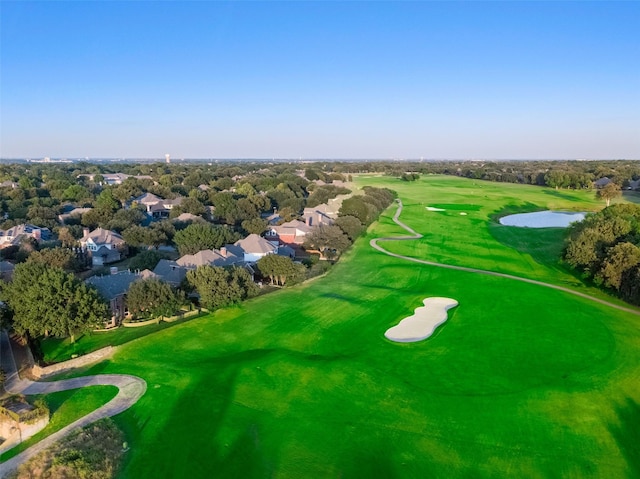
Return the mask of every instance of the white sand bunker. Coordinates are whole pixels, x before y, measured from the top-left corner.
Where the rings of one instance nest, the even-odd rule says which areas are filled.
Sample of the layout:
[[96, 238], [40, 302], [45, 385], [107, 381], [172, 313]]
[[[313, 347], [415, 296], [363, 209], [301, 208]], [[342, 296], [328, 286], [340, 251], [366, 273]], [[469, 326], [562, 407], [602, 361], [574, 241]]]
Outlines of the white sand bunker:
[[415, 342], [423, 340], [431, 336], [437, 327], [448, 319], [447, 312], [448, 310], [457, 306], [458, 302], [454, 299], [441, 297], [432, 297], [423, 300], [424, 306], [419, 307], [414, 310], [414, 314], [401, 320], [399, 324], [389, 329], [385, 333], [385, 337], [390, 340], [396, 342]]
[[425, 208], [429, 211], [434, 211], [438, 212], [445, 211], [444, 209], [440, 208], [432, 207], [428, 206]]

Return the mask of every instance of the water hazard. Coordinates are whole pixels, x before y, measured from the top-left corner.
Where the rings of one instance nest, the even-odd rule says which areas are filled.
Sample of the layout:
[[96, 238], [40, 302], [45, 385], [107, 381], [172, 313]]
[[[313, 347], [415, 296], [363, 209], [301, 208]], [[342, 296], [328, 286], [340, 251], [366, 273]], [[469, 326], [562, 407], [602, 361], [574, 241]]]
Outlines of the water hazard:
[[560, 228], [567, 228], [572, 222], [581, 221], [585, 218], [586, 213], [582, 212], [541, 211], [539, 212], [516, 214], [503, 217], [499, 220], [500, 224], [510, 226], [536, 228], [547, 228], [551, 227]]

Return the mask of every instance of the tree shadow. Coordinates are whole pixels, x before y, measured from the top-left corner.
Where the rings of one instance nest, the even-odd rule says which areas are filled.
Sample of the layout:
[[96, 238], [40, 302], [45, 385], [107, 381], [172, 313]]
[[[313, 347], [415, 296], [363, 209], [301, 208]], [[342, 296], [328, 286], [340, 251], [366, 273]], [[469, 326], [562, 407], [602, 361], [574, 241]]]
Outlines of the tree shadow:
[[573, 195], [568, 194], [558, 190], [552, 189], [544, 189], [543, 192], [544, 194], [565, 200], [573, 202], [580, 202], [585, 201], [581, 198], [579, 198]]
[[617, 442], [620, 452], [626, 460], [629, 471], [629, 477], [640, 477], [640, 426], [640, 404], [636, 403], [633, 399], [627, 398], [625, 402], [617, 408], [618, 424], [612, 424], [610, 427], [610, 432]]

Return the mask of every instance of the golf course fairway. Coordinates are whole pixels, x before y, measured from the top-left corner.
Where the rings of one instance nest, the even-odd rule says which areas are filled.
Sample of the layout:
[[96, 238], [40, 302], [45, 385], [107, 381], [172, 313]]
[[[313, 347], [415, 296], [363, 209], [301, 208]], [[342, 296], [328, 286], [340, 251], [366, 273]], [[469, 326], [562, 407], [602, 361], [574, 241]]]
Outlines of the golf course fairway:
[[[372, 238], [407, 235], [392, 219], [397, 207], [393, 204], [326, 276], [296, 287], [288, 288], [127, 343], [108, 361], [99, 364], [82, 374], [117, 373], [138, 375], [147, 382], [147, 392], [134, 406], [114, 418], [126, 434], [130, 448], [120, 474], [122, 478], [301, 477], [425, 477], [640, 478], [640, 316], [559, 291], [509, 279], [418, 264], [388, 256], [369, 247]], [[589, 191], [565, 191], [437, 176], [406, 183], [390, 177], [356, 177], [357, 184], [393, 188], [405, 206], [400, 220], [424, 236], [418, 240], [381, 242], [389, 251], [415, 258], [500, 272], [565, 286], [620, 304], [624, 304], [584, 284], [557, 263], [563, 231], [543, 229], [533, 232], [497, 224], [496, 214], [537, 210], [595, 211], [603, 207]], [[385, 339], [384, 332], [414, 311], [426, 297], [455, 298], [459, 304], [429, 339], [414, 343], [396, 343]]]

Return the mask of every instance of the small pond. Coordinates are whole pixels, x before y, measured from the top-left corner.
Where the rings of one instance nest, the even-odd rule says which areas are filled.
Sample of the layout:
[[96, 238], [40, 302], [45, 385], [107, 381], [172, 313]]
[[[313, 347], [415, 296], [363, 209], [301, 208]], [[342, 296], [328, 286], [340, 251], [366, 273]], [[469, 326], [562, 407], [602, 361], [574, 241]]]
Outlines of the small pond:
[[499, 220], [500, 224], [510, 226], [536, 228], [547, 228], [551, 227], [562, 228], [568, 227], [571, 222], [582, 221], [585, 217], [586, 213], [580, 212], [543, 211], [542, 211], [539, 212], [516, 214], [503, 217]]

